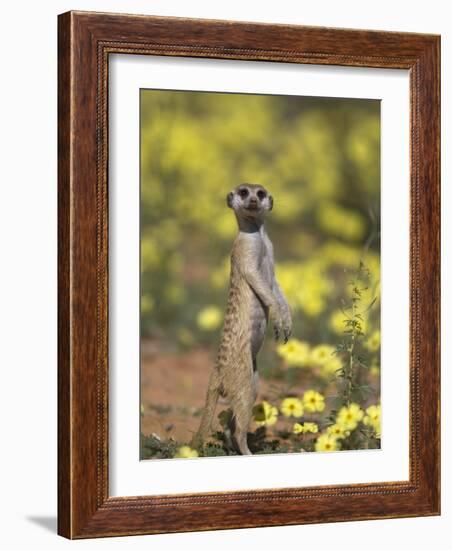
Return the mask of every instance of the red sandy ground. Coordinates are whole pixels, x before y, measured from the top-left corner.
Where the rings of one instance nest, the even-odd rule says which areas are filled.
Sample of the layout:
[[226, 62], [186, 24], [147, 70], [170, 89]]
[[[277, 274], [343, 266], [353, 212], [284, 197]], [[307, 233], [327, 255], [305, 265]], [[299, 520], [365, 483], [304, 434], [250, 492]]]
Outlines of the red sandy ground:
[[[143, 434], [148, 435], [154, 433], [163, 438], [171, 437], [182, 443], [190, 441], [192, 433], [196, 431], [201, 417], [193, 415], [204, 406], [207, 384], [214, 361], [214, 356], [207, 349], [199, 348], [180, 354], [164, 354], [149, 350], [142, 356], [141, 377], [141, 402], [144, 407], [144, 414], [141, 419], [141, 430]], [[282, 386], [282, 382], [269, 382], [261, 378], [259, 385], [259, 391], [258, 400], [267, 399], [277, 388]], [[226, 405], [220, 401], [215, 415], [214, 430], [221, 429], [216, 416]], [[302, 392], [305, 388], [292, 387], [293, 390]], [[164, 411], [168, 406], [172, 406], [170, 411]]]

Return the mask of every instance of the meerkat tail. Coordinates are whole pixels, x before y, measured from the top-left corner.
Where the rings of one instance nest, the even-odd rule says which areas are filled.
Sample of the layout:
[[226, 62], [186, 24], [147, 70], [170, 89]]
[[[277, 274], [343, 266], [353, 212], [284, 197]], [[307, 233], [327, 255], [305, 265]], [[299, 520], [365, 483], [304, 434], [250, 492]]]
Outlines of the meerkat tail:
[[198, 431], [194, 436], [190, 445], [194, 448], [198, 448], [202, 446], [203, 442], [209, 434], [211, 430], [212, 422], [219, 395], [220, 387], [219, 378], [216, 369], [214, 369], [210, 377], [204, 410]]

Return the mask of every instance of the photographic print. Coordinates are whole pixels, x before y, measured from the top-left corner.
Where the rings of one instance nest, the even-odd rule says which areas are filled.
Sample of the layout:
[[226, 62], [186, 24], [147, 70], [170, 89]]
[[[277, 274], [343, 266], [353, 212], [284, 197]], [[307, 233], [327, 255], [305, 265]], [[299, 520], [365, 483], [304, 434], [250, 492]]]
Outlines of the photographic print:
[[141, 426], [140, 459], [190, 458], [281, 453], [356, 451], [380, 448], [382, 438], [380, 396], [380, 100], [141, 89], [140, 93], [141, 233]]
[[438, 515], [440, 511], [440, 40], [439, 35], [75, 11], [58, 17], [58, 533], [70, 539]]

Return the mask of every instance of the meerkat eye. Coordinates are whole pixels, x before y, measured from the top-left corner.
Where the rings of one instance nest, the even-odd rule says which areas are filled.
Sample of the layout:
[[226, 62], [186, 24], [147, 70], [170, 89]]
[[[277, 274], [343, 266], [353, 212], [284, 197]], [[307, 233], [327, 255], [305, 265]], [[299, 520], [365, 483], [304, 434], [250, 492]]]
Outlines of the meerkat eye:
[[262, 190], [259, 190], [257, 193], [258, 198], [261, 200], [262, 200], [266, 197], [266, 193]]
[[247, 189], [240, 189], [238, 193], [241, 198], [245, 198], [247, 197], [249, 193]]

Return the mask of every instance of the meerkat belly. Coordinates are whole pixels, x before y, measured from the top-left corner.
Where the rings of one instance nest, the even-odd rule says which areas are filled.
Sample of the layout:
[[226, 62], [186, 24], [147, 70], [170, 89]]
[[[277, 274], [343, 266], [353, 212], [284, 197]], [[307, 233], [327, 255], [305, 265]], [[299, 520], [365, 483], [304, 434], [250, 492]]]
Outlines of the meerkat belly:
[[251, 333], [251, 350], [254, 359], [262, 346], [264, 340], [268, 318], [268, 310], [254, 294], [250, 301], [250, 308], [249, 313]]
[[[251, 351], [253, 362], [262, 346], [268, 322], [268, 309], [242, 276], [233, 270], [232, 274], [227, 307], [219, 350], [218, 361], [220, 366], [231, 362], [236, 364], [237, 360]], [[269, 257], [265, 253], [260, 266], [260, 270], [264, 279], [270, 286], [273, 275]]]

